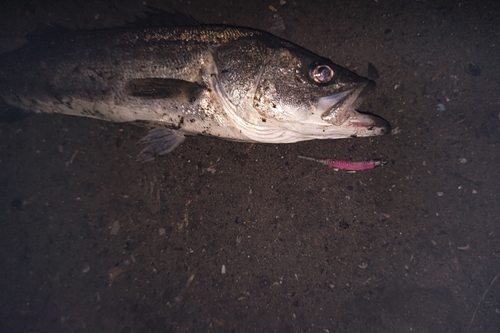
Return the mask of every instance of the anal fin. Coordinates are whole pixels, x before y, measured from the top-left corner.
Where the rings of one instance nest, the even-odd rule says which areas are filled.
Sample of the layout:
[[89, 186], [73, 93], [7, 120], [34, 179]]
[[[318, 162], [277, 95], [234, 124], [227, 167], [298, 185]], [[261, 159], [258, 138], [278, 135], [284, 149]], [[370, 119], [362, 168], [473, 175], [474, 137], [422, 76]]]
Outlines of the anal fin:
[[143, 149], [137, 157], [136, 161], [141, 163], [150, 161], [154, 160], [156, 156], [159, 156], [167, 154], [172, 151], [185, 140], [184, 132], [177, 130], [169, 129], [157, 128], [152, 130], [144, 137], [138, 142], [141, 144], [147, 144], [147, 147]]

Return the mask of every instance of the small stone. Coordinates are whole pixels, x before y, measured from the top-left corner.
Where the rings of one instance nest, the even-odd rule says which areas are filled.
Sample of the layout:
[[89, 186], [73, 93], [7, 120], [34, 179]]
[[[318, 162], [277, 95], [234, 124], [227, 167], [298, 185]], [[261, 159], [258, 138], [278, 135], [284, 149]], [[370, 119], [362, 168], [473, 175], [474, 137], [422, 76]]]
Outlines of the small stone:
[[120, 225], [119, 221], [115, 220], [113, 223], [111, 230], [111, 234], [113, 235], [117, 235], [120, 229]]
[[112, 283], [116, 277], [122, 273], [124, 271], [121, 268], [117, 267], [113, 267], [108, 270], [108, 274], [109, 282]]
[[160, 236], [162, 236], [166, 234], [166, 229], [164, 228], [159, 228], [159, 232]]
[[226, 269], [225, 265], [222, 265], [221, 272], [221, 274], [226, 274]]

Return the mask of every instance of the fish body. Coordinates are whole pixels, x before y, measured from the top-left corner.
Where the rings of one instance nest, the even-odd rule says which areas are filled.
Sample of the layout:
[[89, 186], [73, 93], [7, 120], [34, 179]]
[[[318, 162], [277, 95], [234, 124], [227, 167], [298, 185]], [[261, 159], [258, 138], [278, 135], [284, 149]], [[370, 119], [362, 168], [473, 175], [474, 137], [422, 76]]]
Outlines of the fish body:
[[90, 117], [113, 122], [129, 122], [155, 128], [141, 141], [148, 144], [139, 157], [142, 162], [169, 152], [182, 142], [186, 135], [202, 134], [235, 141], [273, 143], [286, 143], [316, 139], [329, 139], [387, 134], [390, 130], [390, 124], [376, 115], [358, 113], [355, 109], [360, 103], [360, 96], [372, 82], [302, 48], [264, 32], [250, 29], [219, 26], [196, 26], [190, 27], [128, 28], [57, 34], [50, 38], [32, 42], [18, 50], [0, 55], [0, 98], [11, 105], [30, 111]]

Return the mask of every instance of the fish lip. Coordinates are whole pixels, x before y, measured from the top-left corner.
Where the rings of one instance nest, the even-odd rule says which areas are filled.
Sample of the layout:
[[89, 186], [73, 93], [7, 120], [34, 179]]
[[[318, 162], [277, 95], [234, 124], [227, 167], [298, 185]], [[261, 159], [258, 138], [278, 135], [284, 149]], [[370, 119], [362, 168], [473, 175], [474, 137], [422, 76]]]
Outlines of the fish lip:
[[390, 133], [392, 129], [392, 127], [388, 121], [381, 117], [370, 112], [366, 112], [354, 111], [350, 118], [348, 119], [347, 124], [348, 127], [356, 128], [362, 130], [366, 130], [371, 132], [375, 135], [386, 135]]

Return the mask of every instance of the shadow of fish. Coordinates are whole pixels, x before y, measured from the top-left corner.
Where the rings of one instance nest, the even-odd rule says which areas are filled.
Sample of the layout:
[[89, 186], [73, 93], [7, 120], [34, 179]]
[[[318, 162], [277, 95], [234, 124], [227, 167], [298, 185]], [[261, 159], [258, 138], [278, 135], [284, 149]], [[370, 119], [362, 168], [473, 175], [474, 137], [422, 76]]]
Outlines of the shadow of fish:
[[25, 110], [89, 117], [114, 122], [129, 122], [153, 128], [141, 141], [148, 146], [139, 154], [138, 161], [144, 162], [171, 151], [190, 135], [202, 134], [241, 142], [287, 143], [316, 139], [330, 139], [387, 134], [390, 130], [390, 123], [377, 116], [356, 111], [362, 96], [374, 83], [302, 48], [264, 32], [250, 29], [219, 26], [192, 26], [194, 27], [127, 28], [59, 34], [47, 39], [35, 41], [18, 50], [0, 55], [0, 97], [7, 103]]

